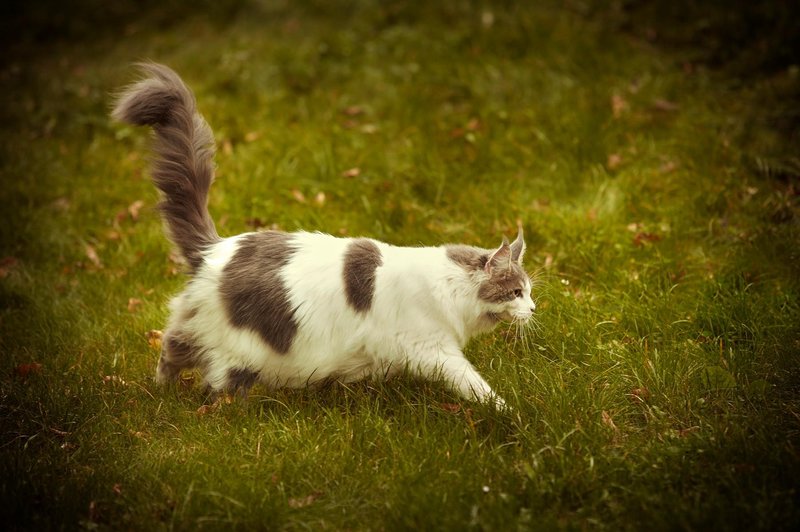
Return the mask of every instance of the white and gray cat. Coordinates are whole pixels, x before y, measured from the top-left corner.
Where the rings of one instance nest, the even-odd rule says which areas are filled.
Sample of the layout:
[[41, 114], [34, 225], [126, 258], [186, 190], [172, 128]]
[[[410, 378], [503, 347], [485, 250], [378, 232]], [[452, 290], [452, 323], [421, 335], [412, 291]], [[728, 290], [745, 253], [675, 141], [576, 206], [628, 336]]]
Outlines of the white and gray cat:
[[349, 382], [369, 377], [385, 378], [404, 370], [426, 377], [444, 378], [464, 398], [505, 405], [461, 351], [471, 336], [493, 329], [500, 321], [528, 322], [534, 311], [530, 279], [521, 266], [525, 248], [521, 226], [516, 240], [491, 250], [461, 245], [433, 247], [399, 247], [366, 238], [338, 238], [322, 233], [265, 231], [220, 238], [207, 209], [208, 192], [214, 177], [212, 131], [197, 110], [194, 96], [175, 72], [161, 64], [141, 64], [145, 77], [121, 92], [112, 114], [115, 119], [132, 124], [153, 126], [154, 134], [153, 181], [163, 195], [159, 206], [169, 236], [187, 262], [192, 276], [184, 291], [173, 299], [157, 371], [158, 382], [173, 382], [184, 369], [199, 368], [212, 390], [247, 390], [258, 381], [270, 387], [302, 387], [329, 379]]

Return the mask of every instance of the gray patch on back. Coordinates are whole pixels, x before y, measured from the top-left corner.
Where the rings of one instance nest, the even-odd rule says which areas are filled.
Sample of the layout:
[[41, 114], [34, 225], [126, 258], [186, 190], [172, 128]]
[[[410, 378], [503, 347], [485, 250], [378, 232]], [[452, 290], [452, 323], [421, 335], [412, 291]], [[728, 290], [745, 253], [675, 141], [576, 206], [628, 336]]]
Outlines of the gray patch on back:
[[374, 296], [375, 286], [376, 269], [383, 264], [380, 250], [373, 241], [366, 239], [359, 239], [351, 241], [345, 253], [343, 273], [347, 303], [358, 312], [367, 312], [371, 307]]
[[446, 254], [449, 260], [468, 270], [482, 270], [485, 266], [489, 256], [489, 251], [478, 248], [464, 245], [448, 245], [446, 248]]
[[287, 353], [297, 332], [298, 327], [294, 317], [295, 310], [291, 307], [288, 291], [280, 276], [280, 271], [289, 261], [294, 250], [290, 244], [291, 236], [285, 233], [274, 231], [247, 234], [242, 238], [234, 255], [223, 270], [220, 286], [220, 292], [231, 323], [236, 327], [249, 329], [259, 334], [263, 340], [277, 352], [283, 354]]

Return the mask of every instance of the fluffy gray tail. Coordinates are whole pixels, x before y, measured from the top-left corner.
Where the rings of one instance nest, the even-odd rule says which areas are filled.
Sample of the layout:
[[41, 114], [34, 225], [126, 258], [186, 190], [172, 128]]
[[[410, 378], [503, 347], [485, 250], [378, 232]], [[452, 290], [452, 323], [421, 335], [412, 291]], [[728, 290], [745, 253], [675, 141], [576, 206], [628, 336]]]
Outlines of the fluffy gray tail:
[[165, 66], [154, 63], [143, 63], [138, 65], [146, 77], [126, 88], [119, 96], [111, 115], [114, 119], [131, 124], [152, 126], [155, 136], [152, 175], [155, 185], [164, 194], [159, 207], [170, 237], [194, 272], [199, 268], [203, 261], [203, 251], [220, 239], [207, 209], [208, 192], [214, 177], [213, 155], [215, 151], [213, 135], [207, 123], [197, 111], [194, 96], [175, 72]]

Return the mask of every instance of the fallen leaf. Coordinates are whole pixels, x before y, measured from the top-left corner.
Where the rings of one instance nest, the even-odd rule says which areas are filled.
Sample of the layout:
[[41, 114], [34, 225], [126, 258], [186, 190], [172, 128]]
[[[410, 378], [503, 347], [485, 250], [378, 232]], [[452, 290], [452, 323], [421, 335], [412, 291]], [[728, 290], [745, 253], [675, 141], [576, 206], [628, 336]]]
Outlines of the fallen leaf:
[[216, 410], [216, 409], [215, 405], [204, 404], [199, 407], [196, 412], [200, 415], [205, 415]]
[[481, 14], [481, 23], [483, 27], [487, 29], [492, 27], [494, 23], [495, 19], [494, 15], [492, 11], [485, 10]]
[[233, 146], [232, 142], [228, 139], [225, 139], [222, 143], [222, 151], [224, 155], [229, 156], [233, 153]]
[[470, 131], [478, 131], [482, 126], [481, 122], [476, 118], [471, 118], [468, 122], [466, 126], [466, 129]]
[[176, 265], [185, 265], [186, 262], [182, 255], [172, 249], [168, 254], [168, 261]]
[[654, 233], [643, 232], [639, 232], [634, 236], [633, 241], [634, 246], [641, 247], [647, 243], [650, 243], [659, 241], [663, 238], [659, 235]]
[[182, 373], [179, 378], [178, 382], [183, 388], [187, 389], [192, 387], [196, 381], [196, 377], [194, 373]]
[[347, 170], [343, 171], [341, 175], [345, 177], [351, 178], [356, 177], [361, 174], [361, 169], [358, 167], [354, 167]]
[[244, 137], [245, 141], [249, 143], [253, 142], [259, 138], [260, 138], [261, 134], [260, 132], [256, 131], [252, 131], [247, 133], [246, 133]]
[[633, 400], [640, 402], [646, 402], [650, 397], [650, 391], [645, 387], [638, 387], [633, 389], [632, 388], [630, 395]]
[[88, 511], [88, 517], [89, 521], [93, 523], [97, 523], [99, 519], [99, 514], [96, 501], [92, 500], [89, 504]]
[[151, 348], [160, 351], [162, 342], [163, 335], [162, 331], [158, 330], [150, 330], [145, 333], [145, 336]]
[[360, 129], [362, 133], [369, 134], [373, 134], [377, 132], [378, 131], [378, 127], [374, 124], [364, 124]]
[[141, 200], [137, 200], [128, 206], [127, 210], [130, 217], [134, 222], [138, 221], [141, 208], [144, 206], [144, 202]]
[[665, 161], [659, 168], [659, 172], [662, 174], [667, 174], [671, 173], [677, 169], [678, 165], [673, 161]]
[[142, 300], [141, 300], [137, 298], [129, 298], [127, 307], [128, 311], [132, 313], [137, 312], [142, 305], [143, 304]]
[[245, 225], [254, 229], [258, 229], [263, 227], [267, 224], [259, 217], [250, 217], [245, 219]]
[[316, 194], [315, 199], [315, 203], [320, 206], [324, 205], [324, 204], [326, 200], [326, 196], [324, 192], [321, 191]]
[[42, 364], [33, 362], [35, 363], [29, 363], [21, 364], [15, 367], [14, 372], [20, 378], [24, 379], [31, 375], [39, 373], [42, 367]]
[[610, 428], [616, 432], [618, 429], [610, 415], [607, 411], [603, 410], [601, 413], [601, 417], [602, 423]]
[[17, 258], [8, 256], [0, 259], [0, 279], [7, 277], [10, 271], [14, 269], [19, 263], [19, 261]]
[[301, 203], [306, 203], [306, 199], [304, 195], [300, 190], [296, 189], [292, 189], [291, 192], [292, 195], [295, 200]]
[[95, 248], [91, 245], [87, 244], [85, 247], [85, 253], [87, 257], [93, 265], [97, 268], [102, 268], [102, 264]]
[[107, 375], [103, 377], [102, 382], [105, 384], [111, 383], [116, 384], [123, 386], [127, 386], [128, 383], [120, 377], [116, 375]]
[[62, 212], [65, 212], [69, 210], [71, 204], [70, 200], [66, 197], [60, 197], [52, 202], [51, 206], [55, 209]]
[[642, 227], [644, 226], [640, 223], [634, 222], [627, 225], [626, 228], [629, 232], [636, 232], [641, 231]]
[[344, 114], [351, 117], [358, 116], [364, 114], [364, 109], [357, 105], [353, 105], [345, 108], [342, 112]]
[[112, 487], [112, 491], [117, 495], [121, 495], [122, 493], [122, 485], [119, 483], [115, 483]]
[[288, 505], [292, 508], [297, 509], [306, 507], [310, 505], [320, 497], [324, 494], [321, 492], [314, 492], [304, 497], [294, 498], [290, 498], [288, 501]]
[[232, 404], [234, 400], [233, 396], [227, 393], [221, 393], [216, 398], [213, 403], [201, 405], [197, 410], [197, 414], [203, 415], [214, 412], [220, 408], [224, 404]]
[[679, 105], [674, 102], [669, 101], [664, 99], [657, 99], [653, 101], [653, 106], [656, 110], [666, 112], [673, 112], [679, 110]]
[[451, 413], [457, 413], [461, 411], [461, 405], [456, 403], [440, 403], [440, 407], [444, 410]]
[[619, 118], [622, 114], [622, 113], [628, 109], [628, 103], [623, 97], [618, 94], [613, 94], [611, 100], [612, 114], [614, 118]]
[[609, 170], [615, 170], [621, 165], [622, 161], [622, 157], [617, 153], [613, 153], [608, 155], [607, 160], [607, 165], [606, 165]]

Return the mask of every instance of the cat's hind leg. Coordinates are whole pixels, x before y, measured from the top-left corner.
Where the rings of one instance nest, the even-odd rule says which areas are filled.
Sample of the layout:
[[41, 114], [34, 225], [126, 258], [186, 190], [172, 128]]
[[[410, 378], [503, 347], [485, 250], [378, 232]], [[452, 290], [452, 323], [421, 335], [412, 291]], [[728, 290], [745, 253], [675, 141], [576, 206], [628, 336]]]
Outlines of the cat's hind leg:
[[197, 366], [202, 352], [201, 348], [197, 344], [191, 337], [178, 331], [168, 330], [163, 336], [161, 353], [156, 373], [156, 381], [160, 383], [164, 384], [176, 381], [180, 375], [181, 371], [185, 369], [191, 369]]

